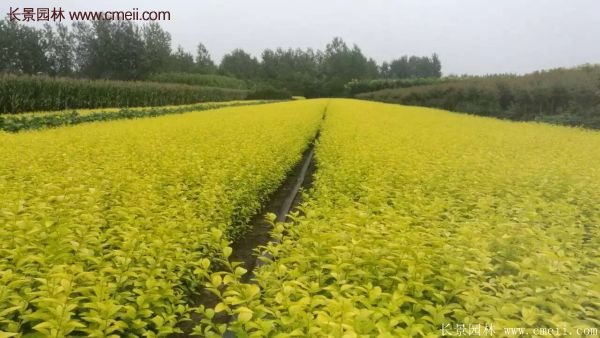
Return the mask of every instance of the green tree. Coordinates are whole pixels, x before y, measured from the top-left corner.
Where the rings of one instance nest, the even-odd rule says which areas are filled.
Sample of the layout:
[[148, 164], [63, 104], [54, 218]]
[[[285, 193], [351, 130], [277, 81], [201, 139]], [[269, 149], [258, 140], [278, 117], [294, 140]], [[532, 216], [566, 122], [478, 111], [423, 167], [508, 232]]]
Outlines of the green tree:
[[0, 19], [0, 72], [17, 73], [21, 72], [21, 67], [19, 59], [18, 47], [19, 33], [19, 28], [17, 22], [8, 22]]
[[348, 47], [346, 43], [341, 38], [336, 37], [326, 47], [322, 62], [322, 72], [325, 82], [325, 95], [334, 96], [340, 96], [344, 95], [346, 83], [353, 79], [364, 79], [369, 75], [368, 66], [368, 62], [358, 46], [354, 45], [352, 49]]
[[277, 88], [287, 89], [295, 95], [312, 96], [319, 95], [315, 92], [318, 85], [319, 70], [315, 52], [311, 49], [304, 50], [300, 49], [290, 49], [284, 50], [280, 48], [274, 51], [269, 49], [265, 50], [262, 55], [261, 70], [260, 79]]
[[379, 77], [379, 67], [374, 59], [370, 58], [369, 58], [366, 64], [366, 72], [365, 77], [369, 79], [375, 79]]
[[399, 79], [410, 78], [437, 78], [441, 77], [441, 63], [437, 54], [433, 54], [431, 58], [425, 56], [421, 57], [417, 56], [403, 56], [390, 62], [389, 73], [390, 77]]
[[258, 76], [260, 65], [256, 58], [253, 57], [241, 49], [236, 49], [223, 57], [219, 69], [222, 73], [228, 75], [247, 80], [254, 79]]
[[195, 60], [197, 72], [204, 74], [211, 74], [216, 72], [216, 68], [215, 64], [212, 59], [208, 50], [203, 43], [199, 43], [196, 50], [196, 60]]
[[441, 62], [438, 55], [435, 52], [432, 56], [432, 70], [431, 77], [440, 78], [442, 75], [441, 68], [442, 70]]
[[141, 31], [138, 26], [128, 21], [95, 21], [91, 24], [80, 22], [75, 24], [75, 36], [78, 41], [77, 46], [79, 60], [78, 63], [81, 74], [88, 77], [95, 78], [130, 80], [143, 78], [146, 74], [144, 59], [145, 55], [145, 46]]
[[74, 41], [74, 37], [66, 25], [59, 23], [54, 26], [54, 27], [48, 24], [44, 25], [44, 38], [46, 42], [46, 55], [49, 65], [49, 74], [53, 75], [66, 76], [72, 75], [75, 69]]
[[393, 60], [390, 64], [390, 76], [393, 78], [399, 78], [399, 79], [412, 77], [411, 70], [409, 64], [409, 60], [407, 56], [402, 56], [401, 58]]
[[384, 61], [380, 67], [379, 70], [379, 75], [378, 77], [386, 79], [390, 78], [391, 76], [390, 64], [386, 61]]
[[171, 54], [169, 64], [169, 70], [172, 72], [185, 72], [189, 73], [194, 71], [195, 67], [194, 59], [192, 54], [186, 51], [179, 45], [175, 53]]
[[142, 27], [142, 33], [144, 44], [144, 75], [163, 72], [168, 70], [171, 52], [171, 35], [162, 29], [158, 23], [151, 23]]
[[35, 28], [19, 24], [15, 21], [11, 22], [0, 20], [0, 71], [4, 72], [15, 73], [33, 74], [42, 73], [49, 73], [50, 69], [49, 63], [44, 51], [46, 50], [47, 46], [46, 40], [42, 31]]

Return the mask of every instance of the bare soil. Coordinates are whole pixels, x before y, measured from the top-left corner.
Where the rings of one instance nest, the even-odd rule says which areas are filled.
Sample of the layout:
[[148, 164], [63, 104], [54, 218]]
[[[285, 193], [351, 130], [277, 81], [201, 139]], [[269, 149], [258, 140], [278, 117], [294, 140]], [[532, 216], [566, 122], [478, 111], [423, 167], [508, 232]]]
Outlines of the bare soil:
[[[277, 222], [285, 222], [288, 218], [288, 214], [301, 203], [302, 196], [301, 191], [306, 191], [312, 186], [313, 176], [315, 169], [314, 156], [314, 140], [305, 151], [301, 159], [292, 169], [282, 184], [269, 198], [262, 210], [253, 217], [250, 223], [251, 228], [245, 235], [234, 242], [231, 246], [233, 250], [229, 260], [233, 262], [241, 262], [247, 272], [242, 278], [242, 282], [251, 283], [254, 276], [253, 272], [259, 261], [257, 257], [261, 254], [259, 250], [261, 246], [266, 246], [271, 240], [272, 225], [267, 221], [266, 216], [269, 212], [275, 214]], [[204, 305], [206, 307], [215, 307], [219, 301], [218, 297], [205, 290], [189, 301], [192, 306]], [[194, 337], [189, 334], [200, 319], [200, 315], [192, 314], [190, 321], [184, 322], [180, 326], [184, 333], [171, 335], [172, 338]], [[213, 320], [217, 322], [226, 323], [232, 319], [227, 316], [216, 316]], [[317, 133], [315, 140], [319, 137]]]

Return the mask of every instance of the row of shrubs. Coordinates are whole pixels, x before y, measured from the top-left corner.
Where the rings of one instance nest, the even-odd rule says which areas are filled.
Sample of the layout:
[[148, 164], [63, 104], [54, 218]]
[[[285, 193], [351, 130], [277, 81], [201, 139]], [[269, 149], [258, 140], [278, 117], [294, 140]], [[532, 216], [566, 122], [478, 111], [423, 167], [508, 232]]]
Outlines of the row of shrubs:
[[600, 128], [600, 65], [586, 65], [575, 68], [567, 69], [559, 69], [537, 72], [521, 76], [511, 75], [500, 75], [468, 78], [444, 83], [398, 89], [389, 89], [356, 95], [359, 98], [394, 103], [441, 108], [448, 110], [522, 121], [529, 121], [533, 120], [592, 128]]
[[92, 122], [149, 117], [153, 117], [170, 114], [177, 114], [194, 111], [198, 111], [228, 107], [268, 103], [274, 101], [248, 101], [230, 103], [226, 102], [214, 103], [203, 103], [190, 105], [165, 107], [131, 108], [121, 108], [119, 111], [101, 110], [83, 114], [75, 110], [71, 111], [65, 111], [47, 114], [18, 114], [0, 115], [0, 131], [15, 132], [34, 129], [50, 128]]
[[159, 73], [152, 75], [147, 79], [150, 81], [164, 83], [171, 83], [192, 85], [199, 86], [206, 86], [235, 89], [249, 89], [248, 94], [245, 98], [251, 100], [260, 99], [277, 100], [290, 99], [292, 95], [288, 90], [281, 88], [276, 88], [270, 84], [262, 83], [250, 83], [233, 77], [214, 74], [180, 73], [168, 72], [170, 73]]
[[164, 73], [159, 73], [149, 76], [147, 80], [154, 82], [183, 84], [199, 86], [204, 86], [235, 89], [247, 89], [248, 87], [245, 81], [232, 77], [214, 74], [181, 73], [173, 72], [168, 72]]
[[405, 88], [435, 84], [437, 84], [452, 81], [458, 79], [442, 78], [404, 78], [402, 79], [381, 79], [361, 80], [355, 79], [347, 83], [345, 87], [349, 95], [354, 96], [358, 94], [377, 91], [387, 89]]

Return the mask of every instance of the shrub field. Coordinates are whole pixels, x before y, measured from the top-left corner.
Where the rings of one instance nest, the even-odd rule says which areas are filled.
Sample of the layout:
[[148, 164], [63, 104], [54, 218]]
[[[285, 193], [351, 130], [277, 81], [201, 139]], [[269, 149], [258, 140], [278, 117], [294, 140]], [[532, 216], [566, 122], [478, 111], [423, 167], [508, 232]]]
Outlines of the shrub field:
[[228, 327], [240, 336], [365, 337], [439, 337], [444, 330], [448, 335], [479, 328], [480, 336], [492, 329], [495, 336], [505, 336], [504, 328], [560, 327], [575, 337], [578, 329], [599, 327], [600, 323], [600, 251], [597, 242], [600, 237], [600, 133], [538, 124], [508, 122], [449, 113], [444, 111], [346, 100], [333, 100], [329, 106], [316, 152], [317, 165], [315, 182], [293, 223], [276, 224], [274, 236], [281, 244], [271, 244], [268, 251], [274, 257], [256, 273], [262, 296], [241, 299], [232, 292], [225, 292], [218, 310], [237, 312], [237, 320]]
[[[433, 109], [346, 99], [320, 99], [227, 108], [145, 119], [110, 121], [0, 135], [0, 337], [167, 337], [186, 328], [184, 336], [221, 337], [225, 334], [241, 337], [378, 337], [509, 336], [507, 328], [560, 328], [561, 336], [581, 336], [578, 330], [600, 328], [600, 295], [600, 134], [596, 131], [531, 122], [512, 122]], [[272, 221], [271, 242], [256, 249], [261, 264], [253, 269], [250, 283], [242, 277], [248, 272], [230, 258], [237, 242], [253, 232], [252, 219], [261, 214], [273, 194], [290, 176], [315, 137], [313, 172], [299, 203], [286, 222], [274, 222], [274, 215], [263, 215]]]
[[55, 337], [78, 336], [105, 337], [163, 337], [173, 332], [177, 322], [189, 313], [186, 300], [210, 279], [209, 272], [227, 265], [226, 259], [231, 252], [228, 242], [243, 234], [249, 218], [258, 211], [266, 198], [280, 183], [317, 131], [325, 104], [318, 101], [303, 101], [292, 104], [228, 108], [222, 110], [129, 121], [115, 121], [16, 134], [0, 133], [0, 147], [3, 158], [0, 171], [0, 336]]

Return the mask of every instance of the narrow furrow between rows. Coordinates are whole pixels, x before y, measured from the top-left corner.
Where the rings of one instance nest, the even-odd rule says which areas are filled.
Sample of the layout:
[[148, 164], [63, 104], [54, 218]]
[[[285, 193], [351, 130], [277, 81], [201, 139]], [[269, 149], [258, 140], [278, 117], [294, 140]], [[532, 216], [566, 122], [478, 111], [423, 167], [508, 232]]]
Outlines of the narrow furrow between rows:
[[311, 176], [314, 169], [313, 156], [314, 158], [314, 140], [305, 151], [301, 159], [292, 170], [284, 182], [273, 195], [263, 210], [252, 219], [250, 231], [244, 236], [232, 244], [233, 252], [229, 260], [233, 262], [243, 262], [242, 266], [248, 271], [241, 280], [245, 283], [249, 282], [254, 275], [252, 271], [263, 263], [256, 254], [256, 248], [267, 245], [271, 240], [271, 234], [272, 226], [267, 219], [267, 214], [276, 214], [276, 222], [285, 222], [288, 218], [288, 214], [297, 206], [300, 201], [300, 191], [308, 189], [304, 182], [309, 182], [306, 176]]
[[[288, 216], [302, 201], [302, 192], [311, 188], [315, 166], [314, 156], [315, 146], [321, 132], [317, 131], [314, 139], [310, 142], [301, 159], [292, 169], [284, 181], [271, 196], [261, 211], [254, 216], [250, 223], [250, 230], [242, 237], [231, 244], [232, 252], [229, 262], [242, 262], [240, 266], [247, 270], [246, 274], [240, 279], [244, 283], [254, 283], [254, 270], [264, 264], [262, 258], [269, 258], [266, 253], [259, 252], [259, 248], [266, 246], [273, 241], [271, 237], [272, 225], [267, 216], [273, 213], [276, 217], [275, 222], [284, 222], [288, 220]], [[191, 305], [196, 306], [203, 305], [208, 308], [213, 308], [221, 301], [213, 293], [203, 290], [199, 295], [190, 300]], [[199, 315], [192, 313], [191, 320], [182, 323], [180, 327], [184, 333], [170, 335], [174, 338], [194, 337], [191, 333], [194, 327], [201, 319]], [[223, 314], [215, 316], [212, 321], [222, 323], [227, 323], [233, 320], [233, 316]], [[235, 337], [230, 332], [226, 332], [224, 337]], [[323, 117], [325, 118], [326, 109]]]

